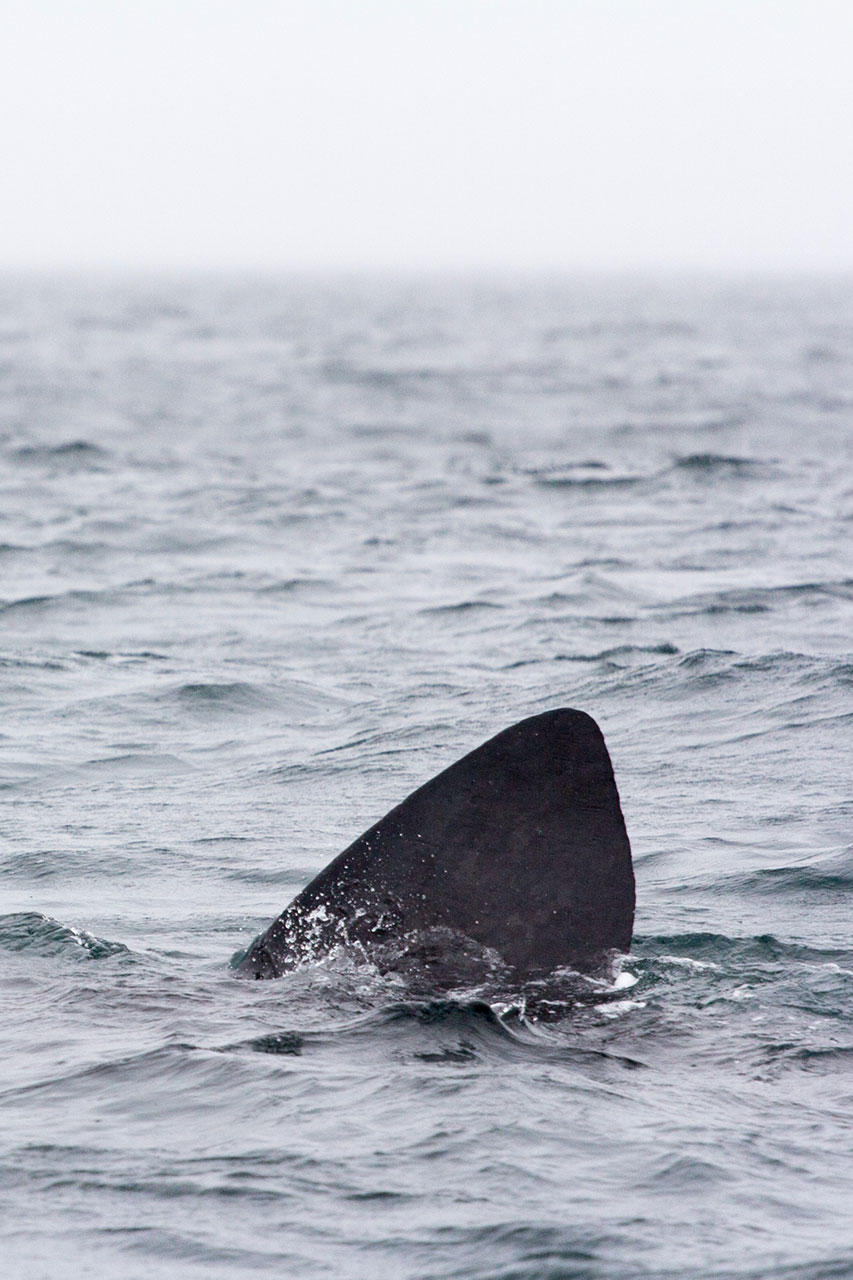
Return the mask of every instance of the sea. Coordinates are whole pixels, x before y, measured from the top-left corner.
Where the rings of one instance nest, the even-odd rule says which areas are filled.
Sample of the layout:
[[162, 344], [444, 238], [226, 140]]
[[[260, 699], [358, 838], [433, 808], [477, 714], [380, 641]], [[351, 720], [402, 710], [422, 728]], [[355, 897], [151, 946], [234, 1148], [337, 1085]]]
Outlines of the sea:
[[[0, 285], [0, 1269], [9, 1279], [184, 1280], [268, 1275], [343, 1280], [827, 1280], [853, 1273], [853, 280], [840, 278], [499, 276], [6, 276]], [[565, 705], [595, 717], [609, 746], [636, 865], [636, 937], [614, 983], [544, 1019], [509, 992], [423, 991], [345, 951], [266, 983], [238, 980], [234, 960], [326, 862], [430, 776], [519, 719]]]

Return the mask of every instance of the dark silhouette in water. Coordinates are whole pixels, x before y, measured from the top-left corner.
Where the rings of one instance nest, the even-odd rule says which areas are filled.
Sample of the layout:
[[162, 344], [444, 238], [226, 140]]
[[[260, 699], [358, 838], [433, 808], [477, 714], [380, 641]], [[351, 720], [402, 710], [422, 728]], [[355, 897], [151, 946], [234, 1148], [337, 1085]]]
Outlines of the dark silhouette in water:
[[341, 944], [355, 947], [386, 968], [436, 965], [438, 954], [468, 943], [524, 977], [543, 975], [563, 966], [592, 975], [606, 971], [614, 951], [627, 952], [631, 943], [635, 897], [631, 853], [609, 755], [600, 730], [591, 716], [574, 709], [557, 709], [522, 721], [503, 731], [419, 788], [322, 870], [252, 946], [237, 968], [243, 976], [274, 979], [306, 959], [320, 958]]

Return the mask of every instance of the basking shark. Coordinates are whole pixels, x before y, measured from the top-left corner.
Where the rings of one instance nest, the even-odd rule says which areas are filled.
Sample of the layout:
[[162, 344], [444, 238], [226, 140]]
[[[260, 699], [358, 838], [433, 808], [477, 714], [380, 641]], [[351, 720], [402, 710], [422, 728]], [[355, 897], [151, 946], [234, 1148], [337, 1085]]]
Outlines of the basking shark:
[[393, 968], [394, 947], [403, 945], [410, 960], [420, 939], [427, 955], [448, 939], [467, 941], [493, 955], [524, 979], [566, 968], [589, 975], [605, 975], [616, 952], [628, 952], [632, 937], [635, 891], [631, 852], [608, 751], [597, 723], [583, 711], [561, 708], [528, 718], [504, 730], [417, 789], [324, 868], [252, 945], [236, 968], [243, 977], [276, 978], [305, 961], [319, 959], [343, 945]]

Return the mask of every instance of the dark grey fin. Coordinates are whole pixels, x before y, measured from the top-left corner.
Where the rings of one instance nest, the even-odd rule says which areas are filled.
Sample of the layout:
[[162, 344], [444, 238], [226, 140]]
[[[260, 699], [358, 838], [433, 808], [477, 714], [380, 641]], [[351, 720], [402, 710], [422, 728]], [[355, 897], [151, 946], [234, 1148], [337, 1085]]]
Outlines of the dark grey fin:
[[544, 974], [565, 966], [588, 974], [604, 970], [613, 952], [627, 952], [631, 943], [635, 897], [631, 852], [609, 756], [601, 731], [589, 714], [560, 708], [522, 721], [503, 731], [419, 788], [322, 870], [254, 944], [237, 968], [244, 977], [276, 978], [306, 959], [320, 958], [342, 943], [386, 953], [389, 940], [439, 936], [447, 929], [493, 951], [522, 976]]

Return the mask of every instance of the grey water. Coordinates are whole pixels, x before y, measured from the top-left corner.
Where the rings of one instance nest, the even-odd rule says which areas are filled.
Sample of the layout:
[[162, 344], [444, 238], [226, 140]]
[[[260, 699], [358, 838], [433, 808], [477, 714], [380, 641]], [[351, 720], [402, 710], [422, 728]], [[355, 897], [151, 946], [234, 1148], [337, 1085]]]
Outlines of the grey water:
[[[645, 1277], [853, 1277], [853, 787], [853, 280], [782, 279], [6, 278], [0, 280], [0, 1254], [3, 1276], [174, 1278], [277, 1276], [492, 1280]], [[617, 986], [551, 1020], [470, 989], [414, 998], [403, 981], [341, 956], [264, 984], [236, 980], [230, 962], [328, 860], [421, 782], [513, 721], [562, 704], [587, 710], [601, 723], [613, 760], [638, 875], [637, 933]]]

